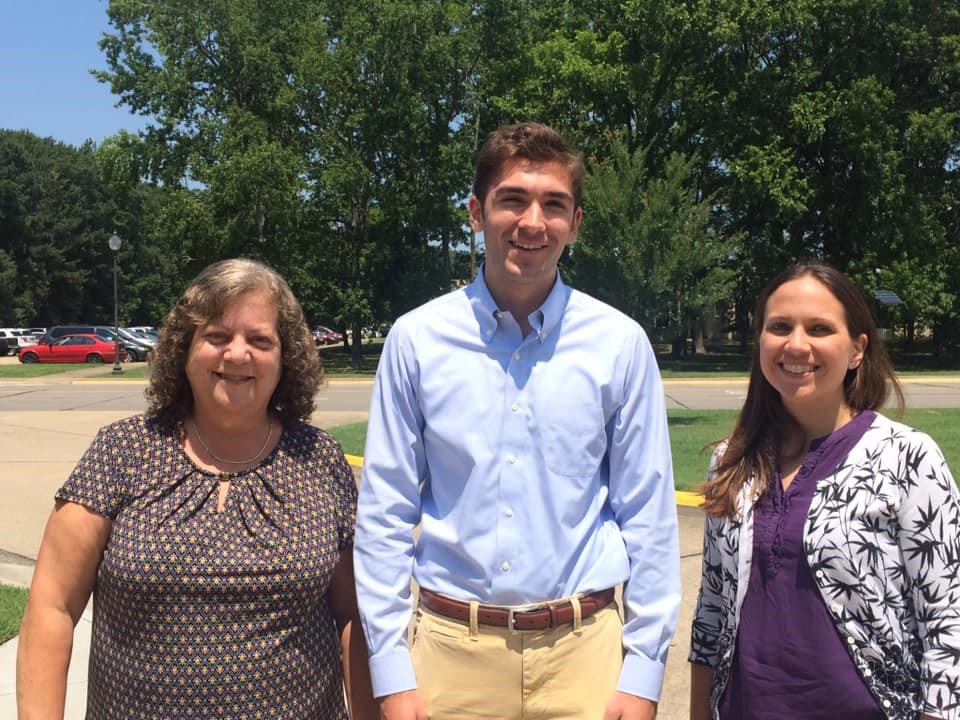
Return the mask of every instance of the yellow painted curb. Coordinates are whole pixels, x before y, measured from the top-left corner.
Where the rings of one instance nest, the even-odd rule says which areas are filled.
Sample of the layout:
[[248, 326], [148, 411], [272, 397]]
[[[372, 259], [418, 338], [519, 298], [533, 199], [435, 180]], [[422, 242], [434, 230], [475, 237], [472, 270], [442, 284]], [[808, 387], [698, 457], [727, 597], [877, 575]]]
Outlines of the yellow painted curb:
[[703, 497], [698, 493], [683, 491], [675, 491], [676, 504], [689, 507], [700, 507], [703, 501]]

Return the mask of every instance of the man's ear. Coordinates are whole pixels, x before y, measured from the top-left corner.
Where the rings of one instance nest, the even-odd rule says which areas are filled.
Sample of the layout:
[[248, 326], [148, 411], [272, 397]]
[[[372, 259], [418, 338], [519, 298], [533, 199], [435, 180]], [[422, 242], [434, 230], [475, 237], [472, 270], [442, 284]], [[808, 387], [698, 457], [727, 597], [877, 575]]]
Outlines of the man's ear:
[[471, 195], [468, 201], [468, 208], [470, 220], [470, 224], [473, 231], [478, 232], [483, 232], [483, 210], [481, 202], [475, 195]]

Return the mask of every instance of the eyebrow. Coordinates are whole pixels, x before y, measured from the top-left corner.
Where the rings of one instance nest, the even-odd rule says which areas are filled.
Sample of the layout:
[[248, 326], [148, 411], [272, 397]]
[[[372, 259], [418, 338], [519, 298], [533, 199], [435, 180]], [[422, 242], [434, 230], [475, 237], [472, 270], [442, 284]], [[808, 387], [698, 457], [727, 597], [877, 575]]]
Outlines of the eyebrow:
[[[516, 194], [527, 196], [532, 194], [528, 189], [521, 186], [502, 186], [494, 190], [494, 196], [499, 196], [503, 195]], [[573, 194], [563, 191], [547, 191], [545, 194], [547, 197], [572, 201]]]

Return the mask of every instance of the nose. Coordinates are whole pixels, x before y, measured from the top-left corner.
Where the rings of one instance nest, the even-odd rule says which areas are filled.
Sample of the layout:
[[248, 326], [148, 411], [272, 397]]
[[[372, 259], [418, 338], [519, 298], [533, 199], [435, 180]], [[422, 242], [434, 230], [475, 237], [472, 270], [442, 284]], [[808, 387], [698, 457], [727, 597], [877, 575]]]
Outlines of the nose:
[[531, 201], [520, 218], [520, 226], [525, 229], [540, 230], [545, 227], [543, 208], [541, 207], [540, 203], [536, 201]]
[[785, 349], [790, 349], [805, 350], [809, 349], [809, 339], [804, 328], [798, 325], [785, 337]]
[[226, 345], [224, 349], [224, 358], [238, 362], [246, 360], [249, 349], [245, 338], [240, 335], [234, 335]]

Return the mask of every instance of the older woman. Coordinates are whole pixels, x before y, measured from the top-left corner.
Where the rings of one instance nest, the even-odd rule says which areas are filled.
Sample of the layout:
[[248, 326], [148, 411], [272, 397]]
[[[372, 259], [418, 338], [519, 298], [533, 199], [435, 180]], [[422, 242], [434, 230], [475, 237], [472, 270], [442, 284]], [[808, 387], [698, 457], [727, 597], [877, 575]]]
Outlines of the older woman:
[[258, 262], [236, 259], [211, 264], [194, 280], [163, 322], [149, 388], [149, 411], [103, 428], [59, 492], [42, 543], [20, 636], [18, 664], [18, 705], [21, 719], [62, 717], [73, 629], [92, 591], [95, 599], [86, 718], [346, 718], [343, 677], [355, 717], [375, 717], [361, 632], [352, 634], [356, 612], [351, 554], [356, 496], [354, 479], [338, 444], [327, 433], [306, 424], [322, 374], [300, 306], [279, 274]]

